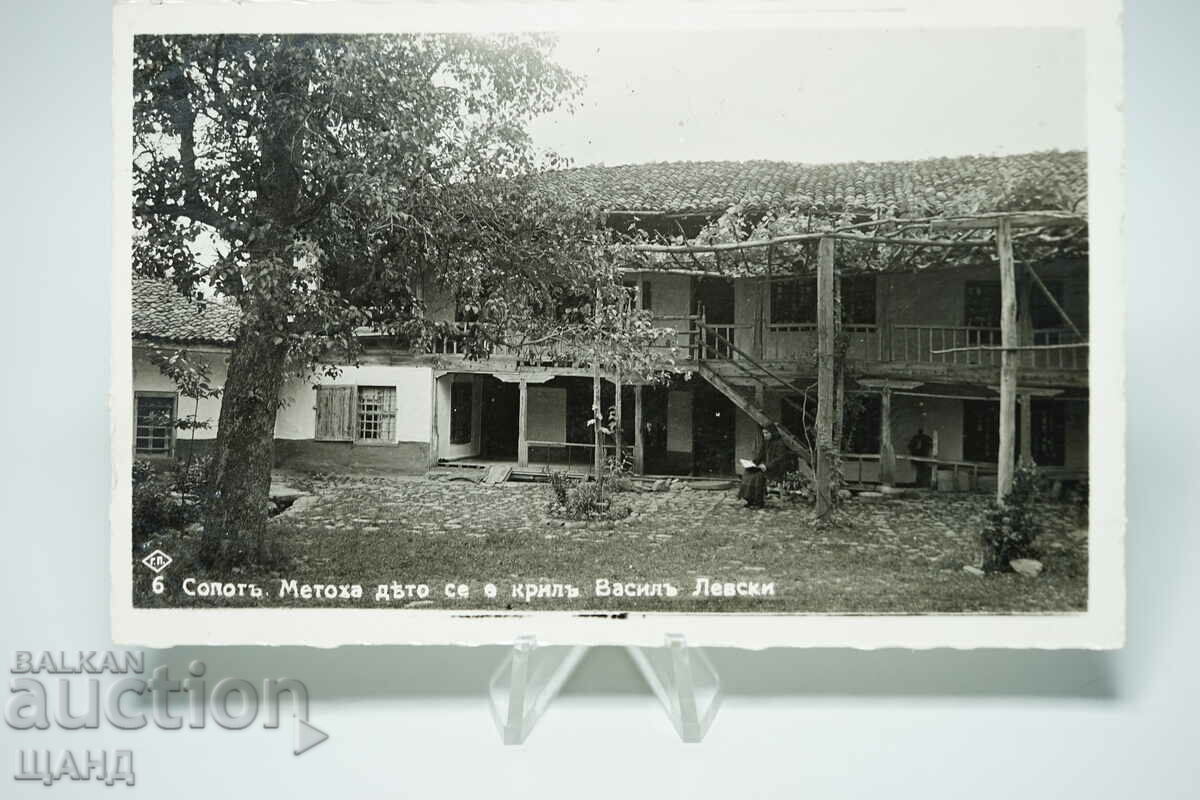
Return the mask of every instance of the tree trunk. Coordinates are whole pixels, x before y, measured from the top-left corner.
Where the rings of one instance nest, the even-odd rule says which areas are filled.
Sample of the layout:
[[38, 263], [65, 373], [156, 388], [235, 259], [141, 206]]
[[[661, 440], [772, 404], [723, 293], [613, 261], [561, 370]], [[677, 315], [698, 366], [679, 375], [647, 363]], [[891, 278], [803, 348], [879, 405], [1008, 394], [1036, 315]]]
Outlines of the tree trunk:
[[250, 331], [240, 335], [231, 356], [222, 401], [210, 475], [200, 556], [203, 563], [211, 567], [224, 567], [256, 561], [262, 558], [273, 460], [273, 438], [278, 403], [285, 372], [286, 345], [273, 344], [273, 337]]

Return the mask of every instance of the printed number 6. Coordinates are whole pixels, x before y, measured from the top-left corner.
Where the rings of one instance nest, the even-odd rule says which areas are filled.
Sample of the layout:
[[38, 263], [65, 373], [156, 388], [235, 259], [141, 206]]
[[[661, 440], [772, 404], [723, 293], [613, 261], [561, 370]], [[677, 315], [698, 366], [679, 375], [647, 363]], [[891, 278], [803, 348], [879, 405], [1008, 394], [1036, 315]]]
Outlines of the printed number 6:
[[160, 595], [164, 593], [165, 589], [162, 576], [155, 576], [152, 581], [152, 590], [156, 595]]

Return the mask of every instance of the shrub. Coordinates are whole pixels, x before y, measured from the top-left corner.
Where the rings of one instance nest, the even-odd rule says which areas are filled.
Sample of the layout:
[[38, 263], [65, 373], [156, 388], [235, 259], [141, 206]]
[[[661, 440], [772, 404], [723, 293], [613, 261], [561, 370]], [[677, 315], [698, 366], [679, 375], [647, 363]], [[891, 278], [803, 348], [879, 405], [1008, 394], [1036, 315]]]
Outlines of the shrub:
[[182, 497], [175, 491], [176, 477], [172, 471], [162, 472], [155, 470], [151, 463], [143, 461], [135, 461], [132, 473], [132, 534], [135, 545], [140, 545], [153, 536], [169, 529], [178, 530], [193, 520], [196, 514], [195, 506], [184, 503]]
[[1038, 518], [1037, 502], [1040, 496], [1037, 468], [1023, 465], [1014, 472], [1013, 487], [1002, 502], [987, 513], [981, 537], [984, 557], [983, 570], [990, 572], [1011, 571], [1010, 562], [1015, 559], [1036, 557], [1037, 553], [1032, 546], [1041, 531], [1042, 525]]
[[783, 497], [790, 502], [802, 502], [808, 504], [815, 503], [816, 495], [815, 486], [806, 474], [798, 470], [794, 470], [785, 473], [780, 481], [780, 487]]
[[625, 505], [619, 506], [613, 503], [612, 497], [618, 485], [614, 481], [608, 480], [575, 484], [562, 472], [550, 473], [550, 480], [553, 496], [548, 505], [547, 511], [552, 516], [575, 521], [600, 520], [611, 520], [625, 517], [631, 513], [631, 508]]
[[208, 476], [212, 461], [211, 456], [197, 456], [177, 462], [174, 479], [176, 490], [180, 492], [199, 495], [203, 494], [207, 486]]
[[566, 516], [575, 520], [602, 517], [606, 515], [610, 509], [611, 503], [608, 490], [603, 482], [581, 483], [569, 491], [564, 507]]
[[554, 501], [560, 506], [565, 507], [567, 504], [570, 479], [565, 471], [554, 471], [549, 473], [549, 483], [554, 496]]

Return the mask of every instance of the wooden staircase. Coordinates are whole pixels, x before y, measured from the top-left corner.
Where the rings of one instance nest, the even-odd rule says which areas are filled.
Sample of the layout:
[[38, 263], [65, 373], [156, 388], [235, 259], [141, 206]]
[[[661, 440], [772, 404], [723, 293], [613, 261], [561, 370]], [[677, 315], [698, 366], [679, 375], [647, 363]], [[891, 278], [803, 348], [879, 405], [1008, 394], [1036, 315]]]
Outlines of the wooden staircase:
[[[697, 363], [698, 373], [759, 425], [764, 427], [773, 424], [779, 431], [786, 446], [800, 457], [799, 470], [812, 480], [814, 455], [808, 444], [762, 408], [755, 399], [711, 366], [713, 361], [735, 365], [742, 379], [751, 381], [751, 392], [757, 396], [759, 390], [782, 389], [794, 394], [803, 395], [807, 392], [766, 367], [698, 319], [697, 324], [700, 334]], [[791, 403], [801, 412], [801, 419], [815, 422], [813, 415], [786, 396], [783, 401]], [[715, 353], [729, 353], [731, 358], [709, 358]], [[707, 342], [717, 342], [717, 348], [708, 347]]]

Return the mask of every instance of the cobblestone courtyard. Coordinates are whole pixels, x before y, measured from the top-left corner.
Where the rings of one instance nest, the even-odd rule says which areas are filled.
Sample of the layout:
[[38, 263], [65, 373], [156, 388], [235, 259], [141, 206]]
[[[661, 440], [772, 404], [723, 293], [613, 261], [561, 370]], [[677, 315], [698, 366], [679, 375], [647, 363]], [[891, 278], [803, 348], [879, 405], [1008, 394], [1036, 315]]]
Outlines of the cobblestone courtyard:
[[[545, 484], [508, 483], [491, 486], [471, 482], [373, 476], [287, 477], [312, 493], [272, 521], [270, 528], [290, 560], [287, 566], [268, 574], [239, 574], [233, 579], [261, 581], [270, 605], [297, 604], [275, 596], [281, 579], [324, 584], [362, 583], [365, 598], [302, 604], [514, 609], [526, 607], [631, 610], [743, 610], [864, 613], [991, 612], [1059, 612], [1086, 608], [1086, 538], [1078, 528], [1073, 511], [1064, 504], [1046, 504], [1047, 533], [1038, 541], [1046, 568], [1037, 579], [1011, 574], [978, 577], [962, 569], [979, 561], [977, 530], [990, 498], [979, 494], [927, 494], [913, 498], [851, 499], [844, 503], [833, 526], [815, 526], [809, 508], [772, 498], [766, 511], [745, 510], [733, 490], [703, 491], [677, 488], [660, 492], [622, 492], [616, 498], [633, 509], [629, 518], [610, 523], [566, 523], [546, 516], [550, 490]], [[680, 593], [671, 599], [595, 597], [595, 580], [647, 583], [670, 582]], [[692, 596], [699, 578], [715, 581], [774, 583], [775, 595], [751, 597]], [[577, 600], [512, 598], [512, 583], [570, 583], [582, 591]], [[374, 602], [375, 587], [393, 582], [429, 585], [429, 597]], [[470, 597], [447, 599], [443, 590], [447, 583], [467, 585]], [[495, 599], [484, 596], [488, 582], [499, 588]]]

